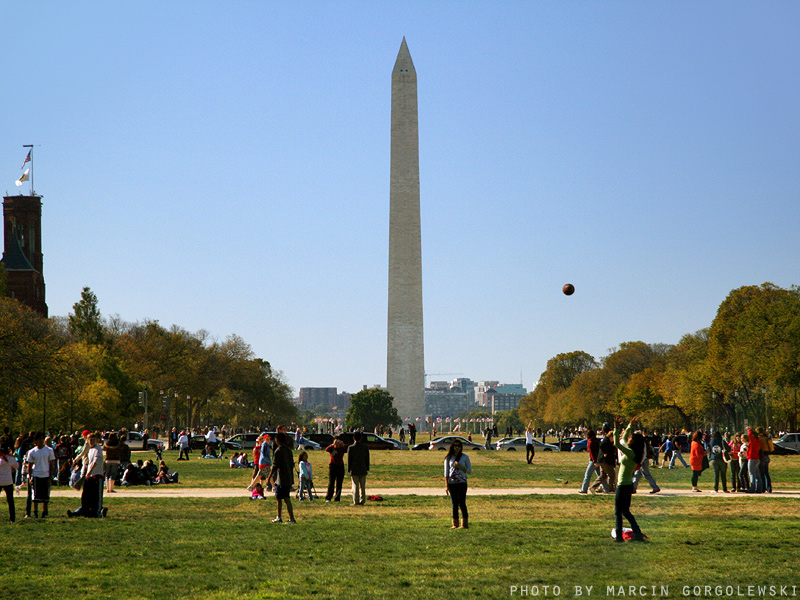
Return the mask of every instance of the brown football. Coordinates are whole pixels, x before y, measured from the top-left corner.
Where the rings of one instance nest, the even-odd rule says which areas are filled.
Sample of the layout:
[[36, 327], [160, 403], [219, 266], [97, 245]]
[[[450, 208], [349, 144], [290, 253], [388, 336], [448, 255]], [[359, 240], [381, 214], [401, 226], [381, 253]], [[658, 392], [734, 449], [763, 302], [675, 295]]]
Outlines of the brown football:
[[563, 286], [562, 290], [565, 295], [571, 295], [574, 293], [575, 289], [573, 285], [569, 283], [568, 283]]

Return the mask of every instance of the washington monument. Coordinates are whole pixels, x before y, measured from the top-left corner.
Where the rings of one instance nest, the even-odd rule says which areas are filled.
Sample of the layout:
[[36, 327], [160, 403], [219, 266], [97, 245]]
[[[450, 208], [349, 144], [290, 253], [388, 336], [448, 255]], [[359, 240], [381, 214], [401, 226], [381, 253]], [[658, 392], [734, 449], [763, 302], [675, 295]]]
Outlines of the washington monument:
[[401, 419], [424, 415], [424, 369], [421, 240], [417, 84], [416, 72], [404, 37], [392, 73], [391, 104], [390, 224], [388, 320], [387, 389], [394, 399], [394, 405]]

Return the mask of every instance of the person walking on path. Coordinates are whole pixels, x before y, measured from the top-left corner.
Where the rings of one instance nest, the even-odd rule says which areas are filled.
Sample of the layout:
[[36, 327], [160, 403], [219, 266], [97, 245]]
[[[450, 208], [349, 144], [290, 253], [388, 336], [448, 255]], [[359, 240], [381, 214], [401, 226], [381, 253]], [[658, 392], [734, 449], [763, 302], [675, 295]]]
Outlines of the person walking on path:
[[[467, 475], [471, 473], [471, 463], [468, 455], [463, 454], [462, 442], [455, 440], [451, 444], [444, 461], [444, 476], [446, 484], [446, 492], [450, 497], [452, 505], [452, 529], [469, 529], [468, 512], [466, 504], [467, 485]], [[461, 521], [459, 524], [459, 509], [461, 513]]]
[[[683, 458], [680, 443], [671, 436], [673, 440], [673, 444], [672, 451], [673, 449], [672, 457], [670, 461], [669, 467], [671, 470], [674, 466], [676, 459], [679, 459], [685, 468], [689, 468], [690, 465], [686, 463], [685, 459]], [[701, 444], [702, 446], [702, 440], [700, 440]]]
[[623, 418], [618, 416], [615, 420], [615, 426], [613, 432], [613, 443], [619, 452], [621, 459], [615, 494], [615, 542], [623, 542], [623, 516], [628, 521], [633, 532], [633, 540], [638, 541], [644, 541], [644, 537], [636, 520], [630, 510], [632, 495], [634, 490], [633, 475], [638, 465], [644, 461], [646, 454], [646, 445], [644, 436], [640, 433], [632, 433], [636, 417], [632, 418], [626, 429], [622, 432]]
[[589, 489], [592, 494], [597, 493], [597, 490], [602, 484], [606, 493], [615, 491], [616, 485], [616, 476], [615, 467], [617, 458], [617, 454], [613, 440], [611, 427], [608, 423], [604, 423], [603, 428], [604, 436], [600, 443], [600, 457], [597, 463], [602, 473]]
[[274, 453], [272, 466], [269, 473], [268, 479], [273, 480], [277, 505], [277, 517], [271, 521], [275, 523], [282, 523], [282, 502], [285, 503], [289, 519], [288, 524], [296, 524], [291, 501], [291, 489], [294, 482], [294, 461], [288, 436], [285, 432], [280, 432], [275, 435], [277, 447]]
[[589, 458], [589, 462], [586, 469], [584, 478], [579, 493], [584, 494], [588, 493], [590, 483], [593, 478], [601, 475], [600, 467], [598, 466], [600, 442], [594, 429], [590, 428], [586, 430], [587, 448]]
[[340, 501], [341, 494], [344, 475], [344, 464], [345, 444], [340, 438], [336, 438], [333, 444], [329, 445], [325, 450], [330, 454], [329, 467], [329, 482], [326, 497], [326, 502], [335, 501]]
[[366, 479], [370, 466], [370, 456], [369, 449], [363, 441], [363, 435], [361, 431], [357, 431], [353, 434], [354, 442], [347, 450], [347, 467], [351, 477], [352, 483], [352, 491], [353, 505], [364, 505], [366, 501], [365, 488]]
[[642, 461], [639, 468], [635, 470], [633, 477], [633, 484], [634, 486], [633, 493], [637, 492], [639, 482], [644, 477], [652, 487], [650, 493], [653, 494], [660, 492], [660, 488], [651, 473], [649, 467], [650, 461], [655, 459], [655, 452], [651, 443], [643, 431], [641, 434], [645, 441], [645, 457]]
[[703, 471], [703, 460], [706, 455], [706, 453], [702, 443], [703, 433], [700, 429], [693, 434], [692, 438], [690, 454], [690, 462], [693, 473], [692, 476], [692, 492], [699, 492], [703, 491], [697, 487], [699, 478]]
[[532, 423], [529, 423], [525, 433], [526, 443], [526, 459], [528, 464], [532, 464], [532, 461], [535, 455], [535, 449], [533, 439], [533, 433]]

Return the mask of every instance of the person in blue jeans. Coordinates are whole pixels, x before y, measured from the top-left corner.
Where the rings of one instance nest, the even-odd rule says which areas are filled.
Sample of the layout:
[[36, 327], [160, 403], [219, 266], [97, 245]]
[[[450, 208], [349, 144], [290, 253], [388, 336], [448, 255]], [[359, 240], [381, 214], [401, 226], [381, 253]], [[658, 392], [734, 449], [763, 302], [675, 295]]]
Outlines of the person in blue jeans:
[[671, 470], [674, 466], [676, 459], [679, 459], [685, 468], [689, 468], [689, 466], [683, 458], [681, 452], [680, 444], [674, 440], [674, 436], [670, 436], [670, 438], [673, 442], [673, 452], [672, 457], [670, 461], [669, 467]]

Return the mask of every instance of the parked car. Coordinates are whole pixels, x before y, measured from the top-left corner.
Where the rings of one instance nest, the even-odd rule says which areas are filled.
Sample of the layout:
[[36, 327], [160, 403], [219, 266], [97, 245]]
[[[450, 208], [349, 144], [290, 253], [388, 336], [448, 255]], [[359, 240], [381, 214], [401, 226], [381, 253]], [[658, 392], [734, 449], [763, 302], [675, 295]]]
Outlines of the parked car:
[[311, 450], [322, 450], [324, 446], [312, 440], [305, 437], [301, 436], [299, 443], [295, 449], [308, 451]]
[[248, 450], [254, 448], [257, 440], [261, 436], [261, 433], [244, 433], [234, 434], [225, 441], [225, 444], [228, 449], [240, 451], [241, 450]]
[[127, 438], [125, 443], [129, 446], [131, 450], [144, 450], [155, 451], [157, 448], [160, 452], [164, 450], [165, 446], [164, 442], [158, 439], [150, 438], [147, 441], [147, 448], [144, 447], [144, 439], [141, 433], [133, 431], [128, 431], [126, 434]]
[[584, 438], [584, 439], [572, 443], [570, 450], [574, 452], [587, 452], [588, 450], [587, 445], [588, 447], [588, 439]]
[[408, 444], [404, 442], [400, 442], [399, 440], [392, 438], [382, 438], [386, 441], [395, 445], [397, 449], [402, 450], [408, 450]]
[[800, 454], [800, 433], [785, 433], [780, 439], [773, 442], [775, 446], [775, 450], [772, 454]]
[[204, 450], [207, 444], [206, 437], [203, 435], [198, 434], [190, 436], [189, 440], [189, 444], [190, 449], [195, 449]]
[[412, 451], [421, 450], [425, 450], [429, 449], [430, 442], [422, 442], [414, 445], [411, 449]]
[[[394, 450], [398, 448], [393, 444], [381, 437], [373, 433], [363, 432], [363, 438], [362, 440], [370, 450], [376, 450], [383, 449]], [[339, 433], [338, 437], [344, 442], [346, 447], [352, 445], [354, 441], [352, 432]]]
[[[526, 437], [519, 437], [506, 441], [496, 443], [496, 449], [499, 450], [514, 451], [518, 450], [522, 451], [526, 450]], [[559, 446], [552, 444], [547, 444], [535, 439], [533, 440], [534, 450], [538, 452], [560, 451]]]
[[452, 442], [457, 440], [461, 442], [463, 450], [479, 450], [484, 449], [482, 445], [472, 442], [471, 442], [464, 438], [459, 436], [443, 436], [430, 441], [428, 446], [430, 450], [448, 450]]
[[784, 454], [800, 454], [800, 433], [785, 433], [780, 439], [773, 442], [775, 449], [774, 453], [779, 455]]
[[573, 444], [581, 441], [585, 441], [585, 438], [576, 436], [572, 436], [570, 437], [566, 437], [561, 439], [558, 444], [561, 451], [571, 451]]
[[330, 434], [326, 433], [307, 433], [304, 437], [313, 441], [320, 445], [323, 449], [332, 444], [334, 440], [334, 436]]

